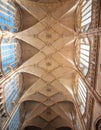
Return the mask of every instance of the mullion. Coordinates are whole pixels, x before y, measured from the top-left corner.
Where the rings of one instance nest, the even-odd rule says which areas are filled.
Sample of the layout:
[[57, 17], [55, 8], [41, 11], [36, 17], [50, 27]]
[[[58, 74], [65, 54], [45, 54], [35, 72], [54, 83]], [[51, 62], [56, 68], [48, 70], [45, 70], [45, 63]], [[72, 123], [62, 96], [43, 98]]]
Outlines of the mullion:
[[90, 49], [88, 45], [88, 48], [81, 46], [80, 47], [81, 50], [85, 50], [85, 51], [89, 52]]
[[[20, 81], [18, 79], [19, 77], [18, 76], [11, 80], [10, 83], [8, 83], [8, 84], [4, 90], [5, 91], [5, 99], [6, 99], [7, 111], [10, 112], [13, 108], [12, 104], [10, 104], [14, 100], [17, 101], [18, 98], [18, 95], [19, 95], [18, 93], [20, 92], [18, 91], [18, 85], [20, 84], [18, 82]], [[13, 90], [11, 91], [11, 90]], [[9, 93], [7, 94], [7, 93]], [[8, 88], [8, 89], [7, 88]], [[9, 95], [8, 95], [9, 94]], [[8, 104], [8, 105], [7, 104]]]
[[91, 6], [92, 1], [89, 0], [86, 4], [82, 9], [82, 13], [85, 12], [86, 9], [90, 7], [88, 6]]
[[89, 56], [89, 51], [84, 49], [81, 49], [80, 52], [81, 53], [85, 55]]
[[83, 95], [81, 91], [82, 90], [78, 90], [78, 93], [80, 97], [83, 104], [87, 103], [86, 102], [86, 99]]
[[87, 92], [86, 88], [80, 79], [79, 78], [79, 82], [83, 88], [85, 92]]
[[12, 9], [10, 5], [5, 4], [4, 2], [0, 1], [0, 3], [1, 5], [6, 7], [8, 9], [12, 10], [13, 13], [14, 9]]
[[0, 10], [6, 13], [7, 15], [12, 16], [14, 15], [8, 10], [4, 8], [2, 7], [4, 6], [0, 6]]
[[89, 24], [91, 21], [91, 17], [90, 19], [86, 19], [88, 20], [82, 22], [81, 24], [81, 28], [82, 27]]
[[[86, 4], [87, 3], [86, 0], [83, 0], [82, 3], [82, 9]], [[83, 2], [84, 2], [84, 3], [83, 4]]]
[[79, 82], [79, 86], [78, 84], [80, 90], [81, 90], [85, 98], [86, 98], [86, 92], [80, 83]]
[[87, 44], [81, 44], [80, 48], [84, 50], [89, 51], [90, 49], [89, 44], [85, 45]]
[[82, 20], [82, 23], [88, 20], [89, 19], [91, 19], [91, 16], [87, 17], [87, 18]]
[[80, 59], [80, 62], [85, 66], [88, 68], [88, 63], [87, 63], [82, 59]]
[[91, 17], [92, 13], [91, 15], [91, 11], [84, 16], [82, 16], [81, 21], [82, 21], [90, 17]]
[[88, 8], [83, 12], [82, 13], [82, 17], [83, 17], [90, 12], [91, 12], [92, 6], [91, 4], [89, 7], [90, 8]]
[[80, 58], [84, 59], [85, 61], [89, 63], [89, 57], [86, 56], [82, 54], [80, 54]]

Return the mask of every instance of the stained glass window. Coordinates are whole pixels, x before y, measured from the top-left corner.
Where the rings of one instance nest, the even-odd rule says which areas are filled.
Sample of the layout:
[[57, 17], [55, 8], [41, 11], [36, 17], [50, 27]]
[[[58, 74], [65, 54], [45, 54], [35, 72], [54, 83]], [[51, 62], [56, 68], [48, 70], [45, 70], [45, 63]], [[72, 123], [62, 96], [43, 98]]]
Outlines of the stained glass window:
[[0, 0], [0, 26], [3, 31], [7, 30], [7, 31], [11, 32], [15, 32], [19, 29], [15, 26], [15, 14], [16, 10], [15, 7], [12, 2], [6, 2], [2, 0]]
[[20, 122], [20, 112], [19, 108], [18, 108], [13, 115], [8, 126], [8, 129], [6, 130], [18, 130]]
[[2, 65], [2, 69], [5, 75], [6, 74], [10, 71], [11, 71], [11, 69], [15, 68], [17, 64], [18, 60], [17, 62], [17, 56], [16, 52], [17, 48], [17, 42], [14, 38], [8, 39], [3, 38], [1, 42], [1, 55]]
[[16, 8], [15, 4], [11, 1], [0, 0], [0, 27], [2, 31], [2, 33], [6, 35], [5, 31], [6, 33], [7, 31], [8, 38], [4, 36], [1, 41], [1, 49], [0, 53], [1, 51], [0, 55], [2, 63], [1, 64], [2, 68], [0, 68], [2, 73], [6, 74], [12, 70], [12, 69], [16, 67], [18, 62], [19, 62], [18, 60], [18, 56], [17, 52], [18, 48], [16, 47], [18, 47], [17, 43], [18, 43], [16, 39], [12, 38], [9, 38], [9, 34], [13, 33], [18, 31], [19, 29], [17, 22], [20, 21], [19, 18], [16, 20], [16, 17], [19, 17], [15, 15], [18, 14], [17, 8]]
[[17, 75], [13, 75], [11, 78], [11, 79], [8, 80], [4, 87], [4, 94], [6, 106], [6, 110], [9, 114], [11, 112], [14, 106], [14, 101], [15, 103], [18, 99], [19, 95], [19, 75], [15, 74]]

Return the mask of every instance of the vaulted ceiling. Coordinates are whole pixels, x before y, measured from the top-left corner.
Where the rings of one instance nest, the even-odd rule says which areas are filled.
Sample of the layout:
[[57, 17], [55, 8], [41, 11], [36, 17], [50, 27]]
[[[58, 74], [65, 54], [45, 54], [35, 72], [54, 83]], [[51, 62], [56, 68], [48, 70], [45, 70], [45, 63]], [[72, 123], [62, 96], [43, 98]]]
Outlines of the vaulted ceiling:
[[75, 60], [75, 43], [77, 36], [75, 25], [76, 21], [76, 11], [78, 4], [78, 0], [16, 0], [17, 3], [20, 9], [21, 19], [21, 32], [13, 34], [20, 41], [22, 50], [22, 65], [15, 71], [22, 73], [24, 78], [24, 91], [23, 95], [20, 100], [19, 104], [24, 104], [24, 109], [26, 114], [24, 124], [23, 122], [22, 129], [28, 126], [33, 126], [41, 128], [44, 130], [53, 130], [62, 127], [68, 127], [73, 128], [72, 113], [74, 110], [75, 102], [73, 93], [74, 79], [74, 74], [76, 73]]

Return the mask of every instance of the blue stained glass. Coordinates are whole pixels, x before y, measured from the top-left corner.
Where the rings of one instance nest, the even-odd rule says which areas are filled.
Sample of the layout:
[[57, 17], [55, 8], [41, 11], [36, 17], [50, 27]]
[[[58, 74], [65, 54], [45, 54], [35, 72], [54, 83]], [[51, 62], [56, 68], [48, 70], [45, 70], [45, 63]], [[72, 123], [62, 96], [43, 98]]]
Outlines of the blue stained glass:
[[13, 108], [12, 100], [13, 101], [17, 101], [18, 97], [19, 93], [18, 95], [18, 90], [17, 81], [18, 81], [16, 76], [14, 76], [14, 79], [13, 79], [7, 83], [5, 87], [4, 88], [4, 92], [6, 105], [6, 109], [9, 114], [12, 110]]
[[5, 12], [11, 16], [13, 16], [13, 14], [2, 7], [0, 5], [0, 10], [1, 10]]
[[9, 40], [11, 41], [6, 41], [8, 40], [3, 38], [1, 42], [1, 53], [2, 65], [2, 69], [4, 73], [5, 74], [9, 72], [10, 70], [9, 66], [13, 67], [12, 68], [16, 67], [16, 60], [15, 47], [14, 43], [15, 41], [12, 37], [12, 39]]
[[2, 24], [1, 28], [4, 32], [6, 30], [6, 26], [3, 26]]
[[[0, 0], [0, 4], [2, 5], [13, 12], [14, 10], [12, 7], [7, 4], [4, 3]], [[11, 1], [10, 5], [12, 3]]]
[[10, 32], [14, 32], [14, 28], [12, 28], [11, 27]]
[[12, 117], [8, 126], [8, 130], [18, 130], [20, 122], [20, 111], [21, 110], [17, 109]]
[[1, 21], [4, 20], [13, 21], [15, 19], [12, 17], [8, 16], [5, 14], [1, 12], [0, 13]]
[[13, 43], [16, 41], [12, 38], [11, 40], [10, 38], [10, 42]]
[[0, 0], [0, 26], [3, 31], [7, 30], [8, 32], [8, 30], [13, 33], [13, 31], [14, 33], [16, 29], [15, 28], [15, 21], [14, 18], [15, 20], [14, 12], [15, 8], [14, 10], [14, 6], [12, 2], [11, 3], [7, 2], [9, 3], [2, 3], [4, 2]]
[[[6, 74], [11, 71], [11, 69], [15, 68], [17, 64], [16, 62], [17, 62], [16, 54], [15, 53], [15, 48], [16, 50], [15, 46], [16, 42], [15, 44], [15, 40], [16, 39], [12, 38], [8, 41], [8, 39], [4, 38], [3, 38], [1, 42], [1, 57], [2, 65], [2, 69], [4, 73], [5, 74]], [[16, 9], [13, 2], [5, 2], [2, 0], [0, 0], [0, 27], [2, 30], [3, 31], [8, 31], [13, 33], [14, 32], [18, 31], [18, 28], [15, 27], [15, 15]]]

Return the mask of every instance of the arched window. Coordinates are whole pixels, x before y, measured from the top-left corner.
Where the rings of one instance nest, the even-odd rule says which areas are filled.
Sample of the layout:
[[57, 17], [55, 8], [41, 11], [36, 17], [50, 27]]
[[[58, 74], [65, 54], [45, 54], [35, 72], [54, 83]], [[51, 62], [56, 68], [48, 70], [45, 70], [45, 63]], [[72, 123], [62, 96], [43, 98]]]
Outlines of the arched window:
[[85, 111], [86, 106], [87, 94], [87, 90], [84, 83], [81, 78], [78, 78], [78, 82], [77, 91], [77, 97], [78, 103], [80, 106], [80, 110], [82, 114], [83, 115]]
[[[6, 0], [0, 0], [0, 27], [3, 34], [7, 34], [4, 32], [7, 31], [8, 36], [10, 31], [10, 34], [18, 31], [19, 30], [20, 22], [19, 12], [17, 6], [15, 6], [15, 5], [12, 1]], [[1, 48], [0, 53], [1, 51], [0, 55], [1, 59], [0, 58], [1, 62], [1, 73], [7, 74], [11, 70], [16, 67], [19, 62], [19, 52], [16, 52], [21, 49], [19, 48], [18, 50], [18, 41], [16, 39], [12, 38], [5, 38], [3, 37], [1, 41], [1, 45], [0, 46]]]
[[81, 121], [79, 117], [78, 113], [76, 113], [76, 118], [75, 122], [76, 120], [76, 125], [74, 126], [75, 128], [75, 130], [83, 130]]
[[17, 40], [13, 38], [9, 39], [3, 38], [1, 42], [1, 54], [2, 68], [3, 73], [6, 74], [14, 68], [16, 67], [19, 62], [20, 58], [19, 60], [19, 54], [18, 56], [17, 52], [19, 49], [19, 44]]
[[81, 9], [82, 7], [81, 12], [81, 32], [87, 31], [89, 29], [92, 18], [92, 0], [82, 0]]
[[85, 77], [87, 73], [89, 68], [90, 52], [90, 47], [89, 40], [86, 36], [85, 38], [81, 38], [80, 40], [80, 44], [79, 57], [80, 57], [79, 60], [79, 68]]
[[17, 109], [16, 110], [11, 119], [8, 125], [8, 126], [7, 130], [18, 130], [19, 129], [20, 121], [20, 112], [19, 108]]
[[4, 83], [3, 82], [4, 94], [5, 104], [7, 113], [11, 113], [12, 109], [13, 111], [14, 105], [18, 100], [19, 98], [19, 93], [21, 88], [20, 84], [21, 85], [20, 81], [21, 75], [17, 74], [14, 75], [8, 80]]
[[81, 8], [82, 6], [81, 17], [81, 32], [87, 31], [89, 29], [92, 18], [92, 0], [82, 0], [82, 4]]
[[18, 21], [15, 20], [17, 16], [16, 17], [17, 12], [17, 8], [15, 6], [13, 2], [6, 1], [4, 0], [0, 0], [0, 26], [3, 32], [4, 31], [14, 32], [18, 31], [19, 26], [18, 28], [19, 23], [18, 25], [19, 18]]

